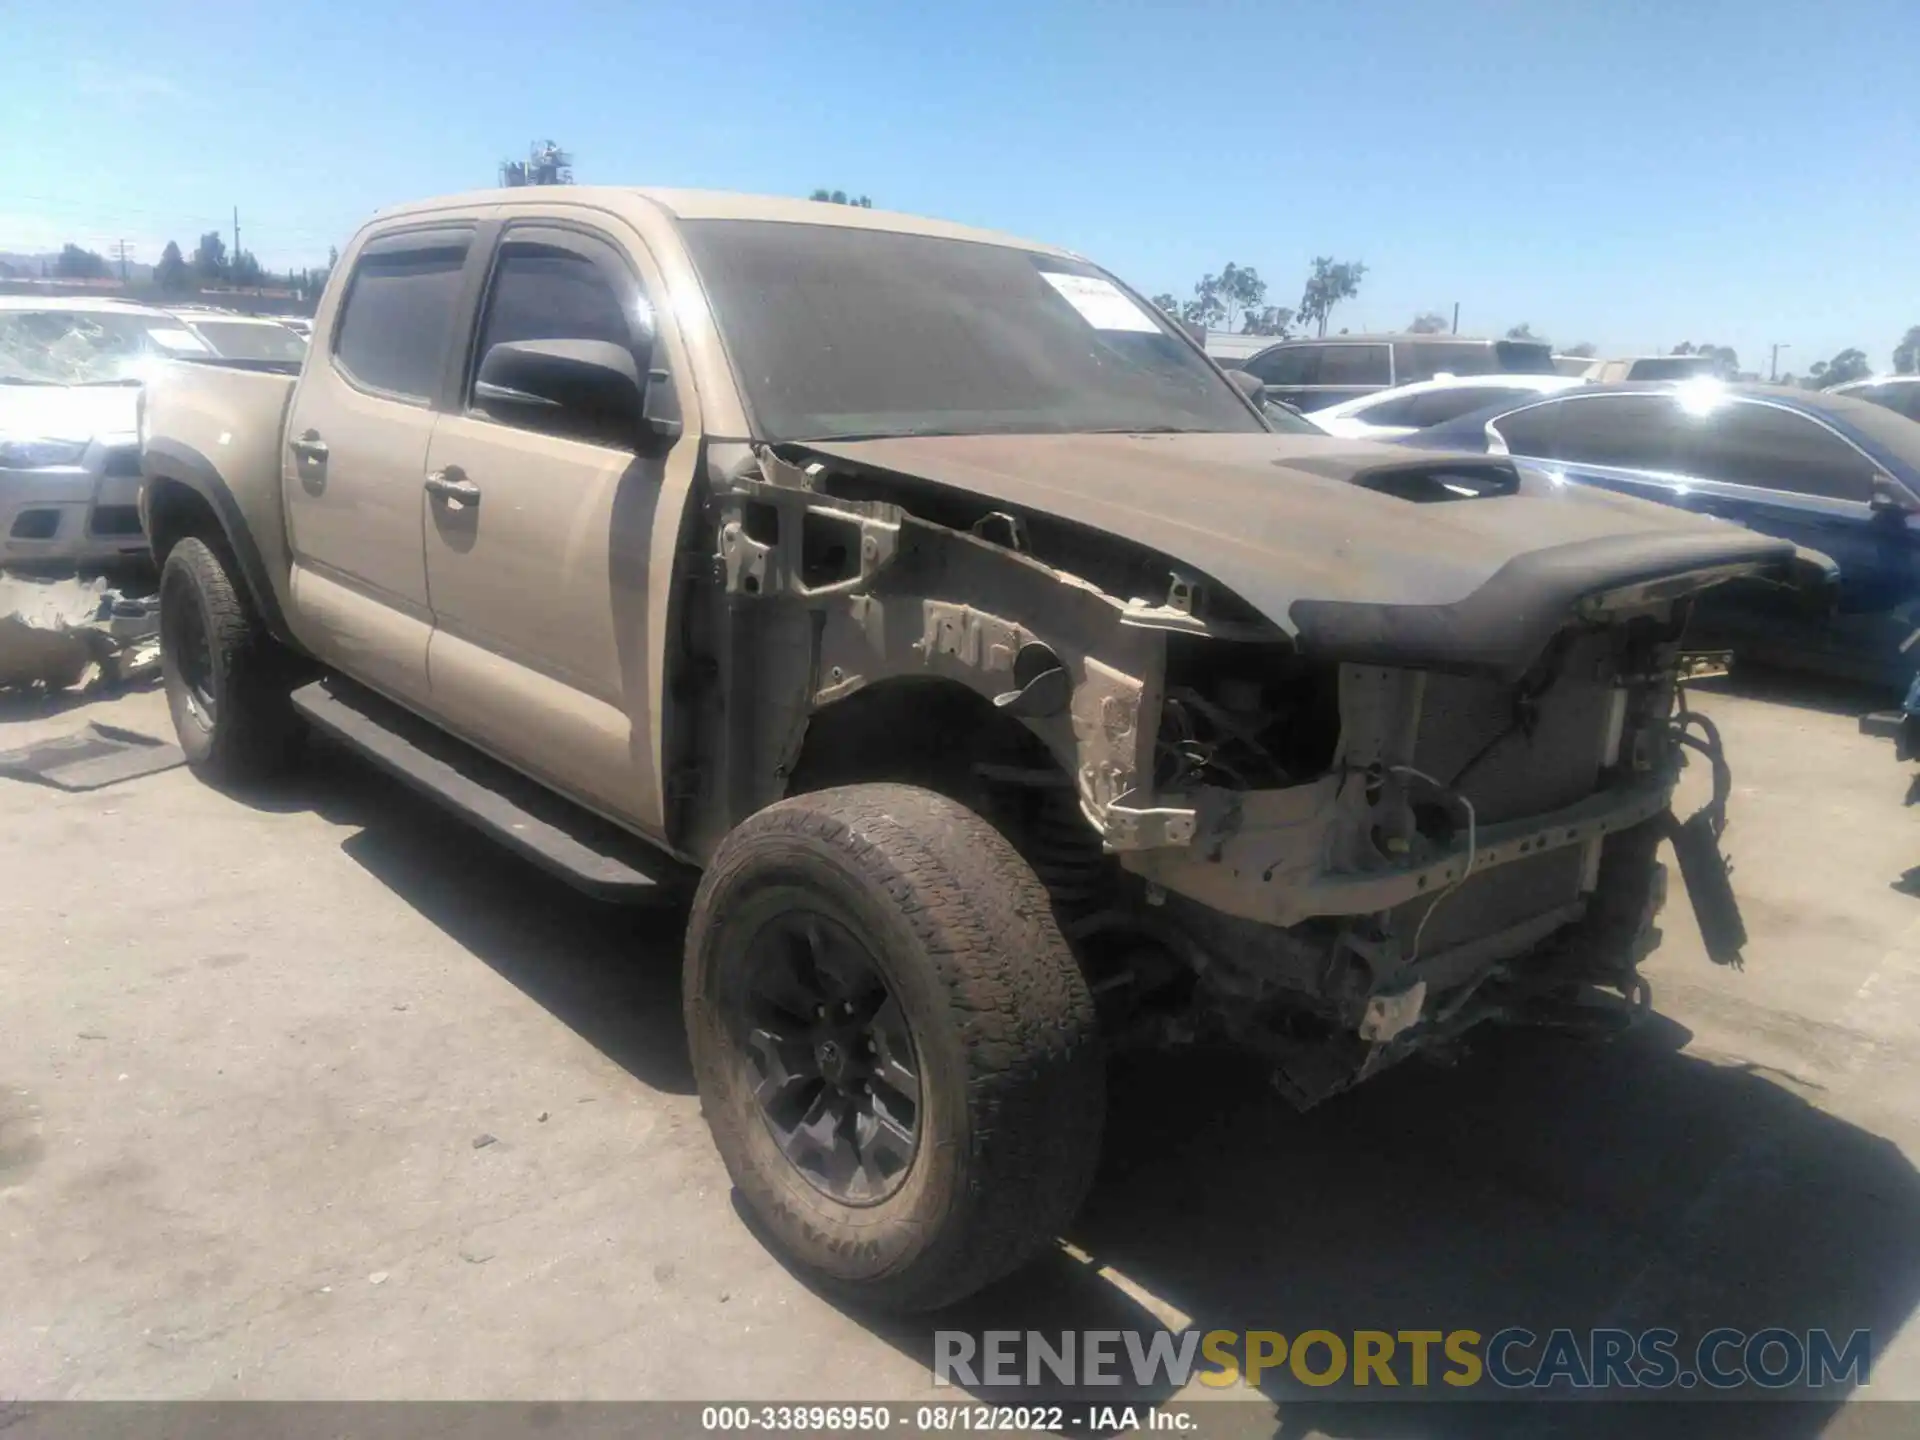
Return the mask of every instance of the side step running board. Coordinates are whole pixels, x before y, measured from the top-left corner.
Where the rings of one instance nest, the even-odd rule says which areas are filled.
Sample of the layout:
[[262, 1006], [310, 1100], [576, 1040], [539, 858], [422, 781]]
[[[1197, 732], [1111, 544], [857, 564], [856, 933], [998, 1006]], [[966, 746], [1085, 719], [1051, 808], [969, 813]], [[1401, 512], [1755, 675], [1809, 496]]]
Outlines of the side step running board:
[[295, 710], [316, 727], [352, 747], [414, 789], [440, 803], [499, 842], [587, 894], [604, 901], [631, 903], [661, 899], [685, 872], [677, 862], [649, 850], [642, 841], [599, 819], [382, 697], [335, 676], [297, 688], [290, 697]]

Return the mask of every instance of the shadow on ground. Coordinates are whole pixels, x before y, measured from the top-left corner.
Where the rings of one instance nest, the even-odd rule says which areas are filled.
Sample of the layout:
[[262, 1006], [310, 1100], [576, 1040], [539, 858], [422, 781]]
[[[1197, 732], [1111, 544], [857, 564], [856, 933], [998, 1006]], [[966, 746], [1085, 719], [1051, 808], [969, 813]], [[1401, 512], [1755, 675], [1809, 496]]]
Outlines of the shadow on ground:
[[[935, 1330], [1156, 1330], [1170, 1310], [1198, 1330], [1386, 1330], [1674, 1328], [1683, 1364], [1708, 1328], [1868, 1331], [1884, 1346], [1920, 1300], [1920, 1177], [1893, 1144], [1818, 1109], [1766, 1073], [1690, 1057], [1684, 1028], [1660, 1019], [1612, 1046], [1494, 1033], [1450, 1070], [1413, 1062], [1301, 1116], [1272, 1093], [1258, 1064], [1218, 1054], [1136, 1058], [1114, 1065], [1102, 1175], [1069, 1240], [1089, 1261], [1062, 1250], [938, 1317], [856, 1319], [929, 1368]], [[585, 900], [351, 757], [323, 749], [299, 779], [253, 803], [272, 809], [310, 808], [359, 829], [344, 849], [394, 892], [649, 1087], [682, 1094], [692, 1089], [678, 1007], [681, 909], [623, 910]], [[1280, 1370], [1262, 1378], [1261, 1399], [1278, 1405], [1277, 1436], [1376, 1437], [1652, 1433], [1811, 1437], [1833, 1424], [1839, 1393], [1757, 1404], [1482, 1406], [1488, 1390], [1400, 1392], [1402, 1403], [1357, 1403], [1304, 1387]], [[999, 1404], [1063, 1398], [1039, 1388], [974, 1392]], [[1167, 1399], [1130, 1388], [1080, 1394], [1101, 1403]]]
[[357, 863], [521, 991], [650, 1088], [687, 1095], [694, 1089], [680, 1012], [680, 958], [686, 911], [678, 900], [647, 907], [612, 906], [587, 898], [496, 844], [378, 770], [338, 748], [316, 742], [295, 776], [244, 799], [258, 809], [311, 810], [336, 823], [361, 827], [341, 847]]
[[[1168, 1306], [1199, 1331], [1477, 1330], [1677, 1329], [1683, 1363], [1699, 1335], [1715, 1327], [1868, 1330], [1884, 1346], [1920, 1300], [1920, 1176], [1892, 1144], [1821, 1111], [1757, 1071], [1713, 1065], [1681, 1053], [1688, 1033], [1664, 1021], [1608, 1048], [1497, 1034], [1455, 1069], [1406, 1066], [1302, 1116], [1265, 1090], [1258, 1067], [1220, 1056], [1143, 1060], [1116, 1068], [1104, 1173], [1070, 1239], [1092, 1262], [1057, 1255], [928, 1323], [868, 1322], [901, 1350], [932, 1366], [932, 1330], [1153, 1330]], [[1373, 1405], [1303, 1386], [1281, 1371], [1261, 1379], [1281, 1436], [1445, 1436], [1648, 1433], [1813, 1436], [1832, 1423], [1839, 1396], [1708, 1412], [1697, 1405], [1483, 1405], [1491, 1385], [1447, 1393], [1442, 1385]], [[1001, 1404], [1052, 1392], [978, 1389]]]

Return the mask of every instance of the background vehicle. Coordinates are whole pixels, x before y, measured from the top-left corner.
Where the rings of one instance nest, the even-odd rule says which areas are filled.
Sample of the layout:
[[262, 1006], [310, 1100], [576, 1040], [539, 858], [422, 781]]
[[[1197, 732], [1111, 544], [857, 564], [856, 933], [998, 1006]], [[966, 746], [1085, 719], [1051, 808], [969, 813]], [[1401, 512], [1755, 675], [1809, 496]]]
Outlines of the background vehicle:
[[1556, 354], [1551, 357], [1554, 368], [1559, 375], [1575, 378], [1584, 379], [1598, 362], [1593, 356], [1564, 355]]
[[1049, 246], [880, 211], [796, 200], [565, 186], [476, 193], [383, 212], [351, 241], [332, 275], [300, 373], [179, 363], [148, 395], [143, 502], [161, 577], [166, 693], [188, 762], [209, 779], [238, 784], [287, 762], [301, 721], [321, 726], [535, 860], [601, 897], [642, 899], [701, 871], [686, 943], [684, 1009], [703, 1109], [745, 1207], [817, 1283], [898, 1309], [941, 1305], [1007, 1272], [1060, 1231], [1090, 1183], [1104, 1110], [1103, 1045], [1171, 1033], [1256, 1046], [1303, 1105], [1492, 1017], [1614, 1027], [1645, 1010], [1636, 969], [1664, 894], [1656, 846], [1672, 832], [1711, 954], [1732, 961], [1744, 939], [1716, 842], [1723, 798], [1682, 827], [1669, 814], [1682, 750], [1674, 717], [1675, 641], [1688, 597], [1728, 576], [1779, 569], [1791, 548], [1736, 529], [1580, 489], [1522, 477], [1511, 463], [1274, 432], [1186, 333], [1092, 264]]
[[1596, 383], [1678, 381], [1693, 378], [1732, 378], [1721, 374], [1721, 362], [1711, 355], [1696, 355], [1647, 356], [1594, 361], [1584, 372], [1584, 378]]
[[1582, 381], [1555, 375], [1451, 377], [1419, 382], [1355, 399], [1314, 412], [1312, 421], [1331, 435], [1389, 441], [1491, 406], [1515, 403], [1575, 387]]
[[1835, 613], [1812, 611], [1791, 594], [1741, 585], [1705, 598], [1697, 611], [1702, 635], [1724, 636], [1747, 656], [1902, 687], [1913, 664], [1900, 648], [1920, 620], [1920, 425], [1859, 398], [1780, 387], [1727, 386], [1711, 380], [1672, 385], [1587, 386], [1544, 401], [1490, 408], [1410, 437], [1407, 444], [1499, 452], [1550, 464], [1552, 474], [1733, 521], [1830, 557], [1839, 570]]
[[1271, 397], [1309, 413], [1367, 394], [1444, 375], [1465, 376], [1504, 373], [1555, 374], [1549, 346], [1532, 342], [1494, 341], [1448, 335], [1388, 334], [1343, 336], [1332, 339], [1284, 340], [1243, 361], [1222, 359], [1221, 364], [1248, 371], [1268, 386]]
[[212, 353], [223, 358], [245, 360], [299, 362], [305, 354], [306, 339], [277, 319], [204, 309], [177, 309], [169, 312]]
[[1920, 421], [1920, 375], [1895, 375], [1845, 383], [1823, 393], [1848, 397], [1881, 405], [1909, 419]]
[[204, 352], [205, 345], [166, 312], [117, 300], [0, 297], [0, 563], [11, 565], [91, 565], [146, 557], [136, 505], [140, 476], [135, 420], [138, 390], [145, 376], [169, 355]]

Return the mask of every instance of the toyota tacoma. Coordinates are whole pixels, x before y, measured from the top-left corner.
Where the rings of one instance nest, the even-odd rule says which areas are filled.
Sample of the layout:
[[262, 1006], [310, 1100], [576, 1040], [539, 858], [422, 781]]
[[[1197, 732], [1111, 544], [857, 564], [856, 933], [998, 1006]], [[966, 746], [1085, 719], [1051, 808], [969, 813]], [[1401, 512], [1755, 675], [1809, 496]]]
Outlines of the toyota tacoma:
[[[895, 1309], [940, 1306], [1010, 1271], [1068, 1224], [1094, 1173], [1110, 1048], [1143, 1041], [1254, 1046], [1292, 1100], [1309, 1105], [1488, 1020], [1608, 1030], [1646, 1011], [1641, 960], [1666, 891], [1657, 846], [1670, 836], [1714, 959], [1737, 962], [1743, 933], [1718, 846], [1728, 775], [1712, 726], [1684, 706], [1681, 644], [1692, 598], [1719, 581], [1786, 572], [1791, 547], [1732, 526], [1548, 478], [1505, 458], [1419, 453], [1278, 430], [1181, 328], [1095, 264], [1057, 248], [935, 221], [809, 201], [573, 186], [462, 195], [381, 212], [350, 241], [319, 305], [310, 352], [299, 367], [177, 361], [148, 389], [141, 417], [144, 524], [161, 569], [165, 690], [189, 763], [213, 784], [253, 784], [293, 759], [308, 728], [339, 738], [537, 862], [606, 900], [692, 890], [684, 956], [684, 1015], [705, 1116], [746, 1209], [794, 1264], [824, 1288]], [[1670, 808], [1688, 750], [1711, 762], [1715, 799], [1682, 824]]]

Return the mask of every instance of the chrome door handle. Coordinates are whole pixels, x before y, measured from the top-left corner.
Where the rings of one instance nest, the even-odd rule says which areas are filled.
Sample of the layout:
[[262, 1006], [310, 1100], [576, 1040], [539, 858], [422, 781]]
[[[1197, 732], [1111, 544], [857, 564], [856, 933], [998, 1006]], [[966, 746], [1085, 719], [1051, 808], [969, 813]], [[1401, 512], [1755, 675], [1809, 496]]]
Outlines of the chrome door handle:
[[290, 441], [290, 447], [298, 457], [316, 464], [324, 464], [329, 454], [328, 447], [317, 431], [309, 429]]
[[458, 467], [450, 466], [445, 469], [433, 472], [425, 479], [424, 486], [427, 493], [456, 507], [479, 505], [482, 492], [478, 486], [466, 479], [464, 473]]

